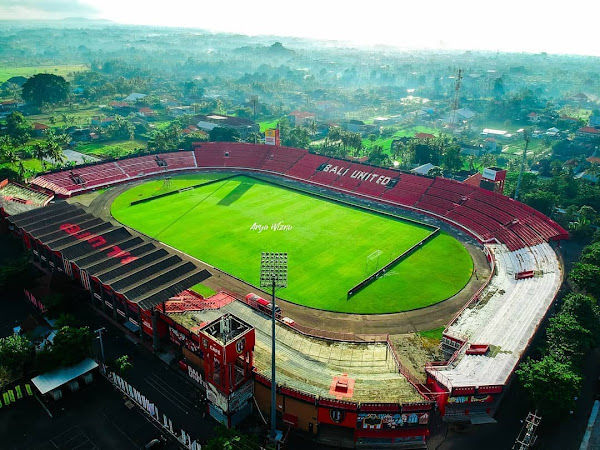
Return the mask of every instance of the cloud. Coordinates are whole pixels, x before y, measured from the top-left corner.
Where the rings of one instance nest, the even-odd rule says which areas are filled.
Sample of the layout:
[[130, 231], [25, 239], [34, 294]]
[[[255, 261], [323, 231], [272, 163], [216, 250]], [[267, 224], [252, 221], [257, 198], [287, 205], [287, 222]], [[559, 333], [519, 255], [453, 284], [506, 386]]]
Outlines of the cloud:
[[21, 19], [25, 20], [32, 19], [60, 18], [77, 16], [91, 18], [96, 16], [98, 12], [97, 8], [91, 5], [78, 0], [2, 0], [0, 8], [1, 15], [7, 18], [14, 19]]

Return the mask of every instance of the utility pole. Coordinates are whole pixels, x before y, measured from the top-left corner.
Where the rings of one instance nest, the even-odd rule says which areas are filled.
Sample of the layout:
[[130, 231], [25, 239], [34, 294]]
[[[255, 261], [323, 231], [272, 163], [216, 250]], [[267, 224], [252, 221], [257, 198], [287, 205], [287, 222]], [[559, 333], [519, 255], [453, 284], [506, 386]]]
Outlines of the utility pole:
[[537, 411], [533, 412], [535, 413], [529, 412], [527, 417], [520, 432], [518, 437], [513, 445], [512, 450], [527, 450], [531, 448], [535, 443], [537, 439], [536, 432], [539, 425], [541, 421], [541, 416], [537, 416]]
[[525, 144], [521, 162], [521, 164], [517, 184], [514, 196], [514, 200], [518, 199], [519, 192], [525, 165], [526, 159], [526, 154], [530, 140], [530, 132], [526, 129], [522, 129]]
[[105, 373], [105, 358], [103, 344], [102, 336], [102, 332], [106, 331], [107, 330], [103, 327], [94, 331], [94, 333], [98, 334], [97, 340], [98, 338], [100, 343], [101, 356], [102, 368], [102, 372]]

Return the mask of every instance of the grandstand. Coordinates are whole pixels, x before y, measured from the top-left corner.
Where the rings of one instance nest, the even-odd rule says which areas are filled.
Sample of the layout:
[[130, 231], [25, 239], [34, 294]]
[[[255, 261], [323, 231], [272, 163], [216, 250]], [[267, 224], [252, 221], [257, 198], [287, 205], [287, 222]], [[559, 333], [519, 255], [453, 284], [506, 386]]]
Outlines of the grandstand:
[[[512, 374], [549, 308], [562, 282], [561, 267], [554, 251], [546, 242], [511, 252], [505, 245], [488, 245], [495, 258], [496, 274], [475, 302], [465, 308], [446, 328], [443, 334], [443, 347], [446, 354], [451, 355], [447, 363], [441, 366], [429, 365], [426, 369], [433, 390], [440, 390], [465, 399], [459, 404], [446, 406], [446, 420], [468, 420], [475, 414], [489, 414], [497, 405], [493, 402], [477, 404], [466, 399], [471, 394], [500, 390], [507, 385]], [[473, 346], [481, 346], [488, 351], [481, 353], [468, 351]], [[524, 279], [516, 279], [517, 274], [533, 272], [534, 276]]]
[[[562, 281], [562, 269], [550, 242], [568, 238], [568, 234], [561, 226], [529, 206], [473, 185], [437, 177], [429, 177], [312, 154], [304, 150], [281, 147], [238, 143], [199, 143], [193, 151], [159, 154], [166, 164], [159, 167], [155, 156], [131, 158], [77, 168], [77, 174], [85, 183], [75, 184], [67, 171], [44, 174], [33, 180], [33, 185], [51, 189], [59, 196], [67, 197], [93, 189], [143, 178], [166, 172], [211, 170], [268, 174], [380, 203], [397, 206], [441, 220], [469, 234], [481, 244], [495, 269], [486, 287], [474, 295], [472, 299], [449, 324], [443, 333], [443, 348], [449, 360], [442, 364], [431, 364], [426, 367], [428, 385], [422, 391], [436, 400], [448, 419], [479, 421], [492, 414], [506, 385], [553, 301]], [[286, 350], [296, 358], [305, 353], [312, 363], [304, 382], [294, 375], [298, 368], [282, 362], [281, 369], [289, 386], [326, 396], [325, 390], [312, 386], [311, 378], [317, 387], [321, 373], [331, 376], [333, 368], [319, 358], [323, 355], [331, 360], [331, 355], [320, 349], [318, 356], [310, 353], [314, 345], [307, 339], [298, 349], [292, 345], [296, 338], [288, 338]], [[265, 325], [244, 310], [234, 309], [244, 307], [236, 302], [222, 307], [256, 326], [258, 331]], [[257, 368], [264, 371], [265, 363], [260, 355], [268, 350], [258, 341], [257, 346]], [[385, 364], [369, 360], [383, 379], [390, 374]], [[208, 316], [197, 320], [212, 320], [210, 308], [197, 313]], [[346, 364], [359, 378], [362, 369]], [[376, 347], [368, 348], [375, 356], [378, 351]], [[261, 337], [268, 340], [267, 332]]]
[[51, 173], [39, 176], [32, 181], [34, 185], [52, 190], [58, 195], [67, 197], [94, 189], [143, 178], [163, 172], [175, 172], [203, 169], [247, 170], [273, 174], [365, 198], [375, 199], [381, 202], [406, 207], [435, 217], [462, 228], [482, 242], [504, 243], [511, 251], [553, 240], [564, 239], [569, 235], [562, 227], [528, 206], [498, 194], [473, 186], [438, 177], [433, 178], [311, 154], [303, 150], [291, 148], [250, 144], [217, 142], [200, 144], [194, 151], [184, 151], [131, 158], [76, 168], [80, 183], [73, 182], [73, 172], [64, 171]]
[[34, 189], [6, 179], [0, 182], [0, 215], [12, 215], [16, 214], [47, 205], [54, 197], [54, 192], [41, 189]]

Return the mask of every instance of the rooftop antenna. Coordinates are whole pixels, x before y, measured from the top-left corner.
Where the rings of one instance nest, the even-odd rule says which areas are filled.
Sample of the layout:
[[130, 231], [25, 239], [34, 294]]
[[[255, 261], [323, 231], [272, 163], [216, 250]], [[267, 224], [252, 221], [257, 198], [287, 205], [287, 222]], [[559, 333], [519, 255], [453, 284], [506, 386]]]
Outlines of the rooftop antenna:
[[452, 108], [453, 109], [452, 116], [452, 126], [454, 127], [456, 124], [456, 112], [458, 108], [459, 104], [459, 92], [461, 87], [462, 73], [462, 69], [459, 68], [457, 76], [455, 82], [455, 88], [454, 86], [455, 91]]
[[528, 147], [530, 140], [530, 134], [529, 130], [525, 129], [521, 129], [517, 131], [521, 131], [523, 133], [523, 137], [525, 142], [521, 163], [519, 174], [516, 187], [514, 196], [514, 200], [518, 199], [519, 192], [525, 165], [526, 159], [526, 155]]

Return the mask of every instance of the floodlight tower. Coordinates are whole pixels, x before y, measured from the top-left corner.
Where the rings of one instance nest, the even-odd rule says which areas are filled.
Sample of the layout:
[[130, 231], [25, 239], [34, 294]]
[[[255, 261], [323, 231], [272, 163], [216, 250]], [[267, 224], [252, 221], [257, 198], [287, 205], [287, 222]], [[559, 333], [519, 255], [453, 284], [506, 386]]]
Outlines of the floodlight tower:
[[276, 379], [275, 356], [276, 341], [275, 340], [275, 323], [276, 316], [275, 309], [275, 292], [276, 288], [283, 288], [287, 287], [287, 253], [283, 252], [262, 252], [261, 257], [260, 288], [271, 288], [272, 296], [271, 310], [272, 318], [272, 350], [271, 393], [271, 430], [270, 428], [271, 439], [275, 440], [276, 434]]

